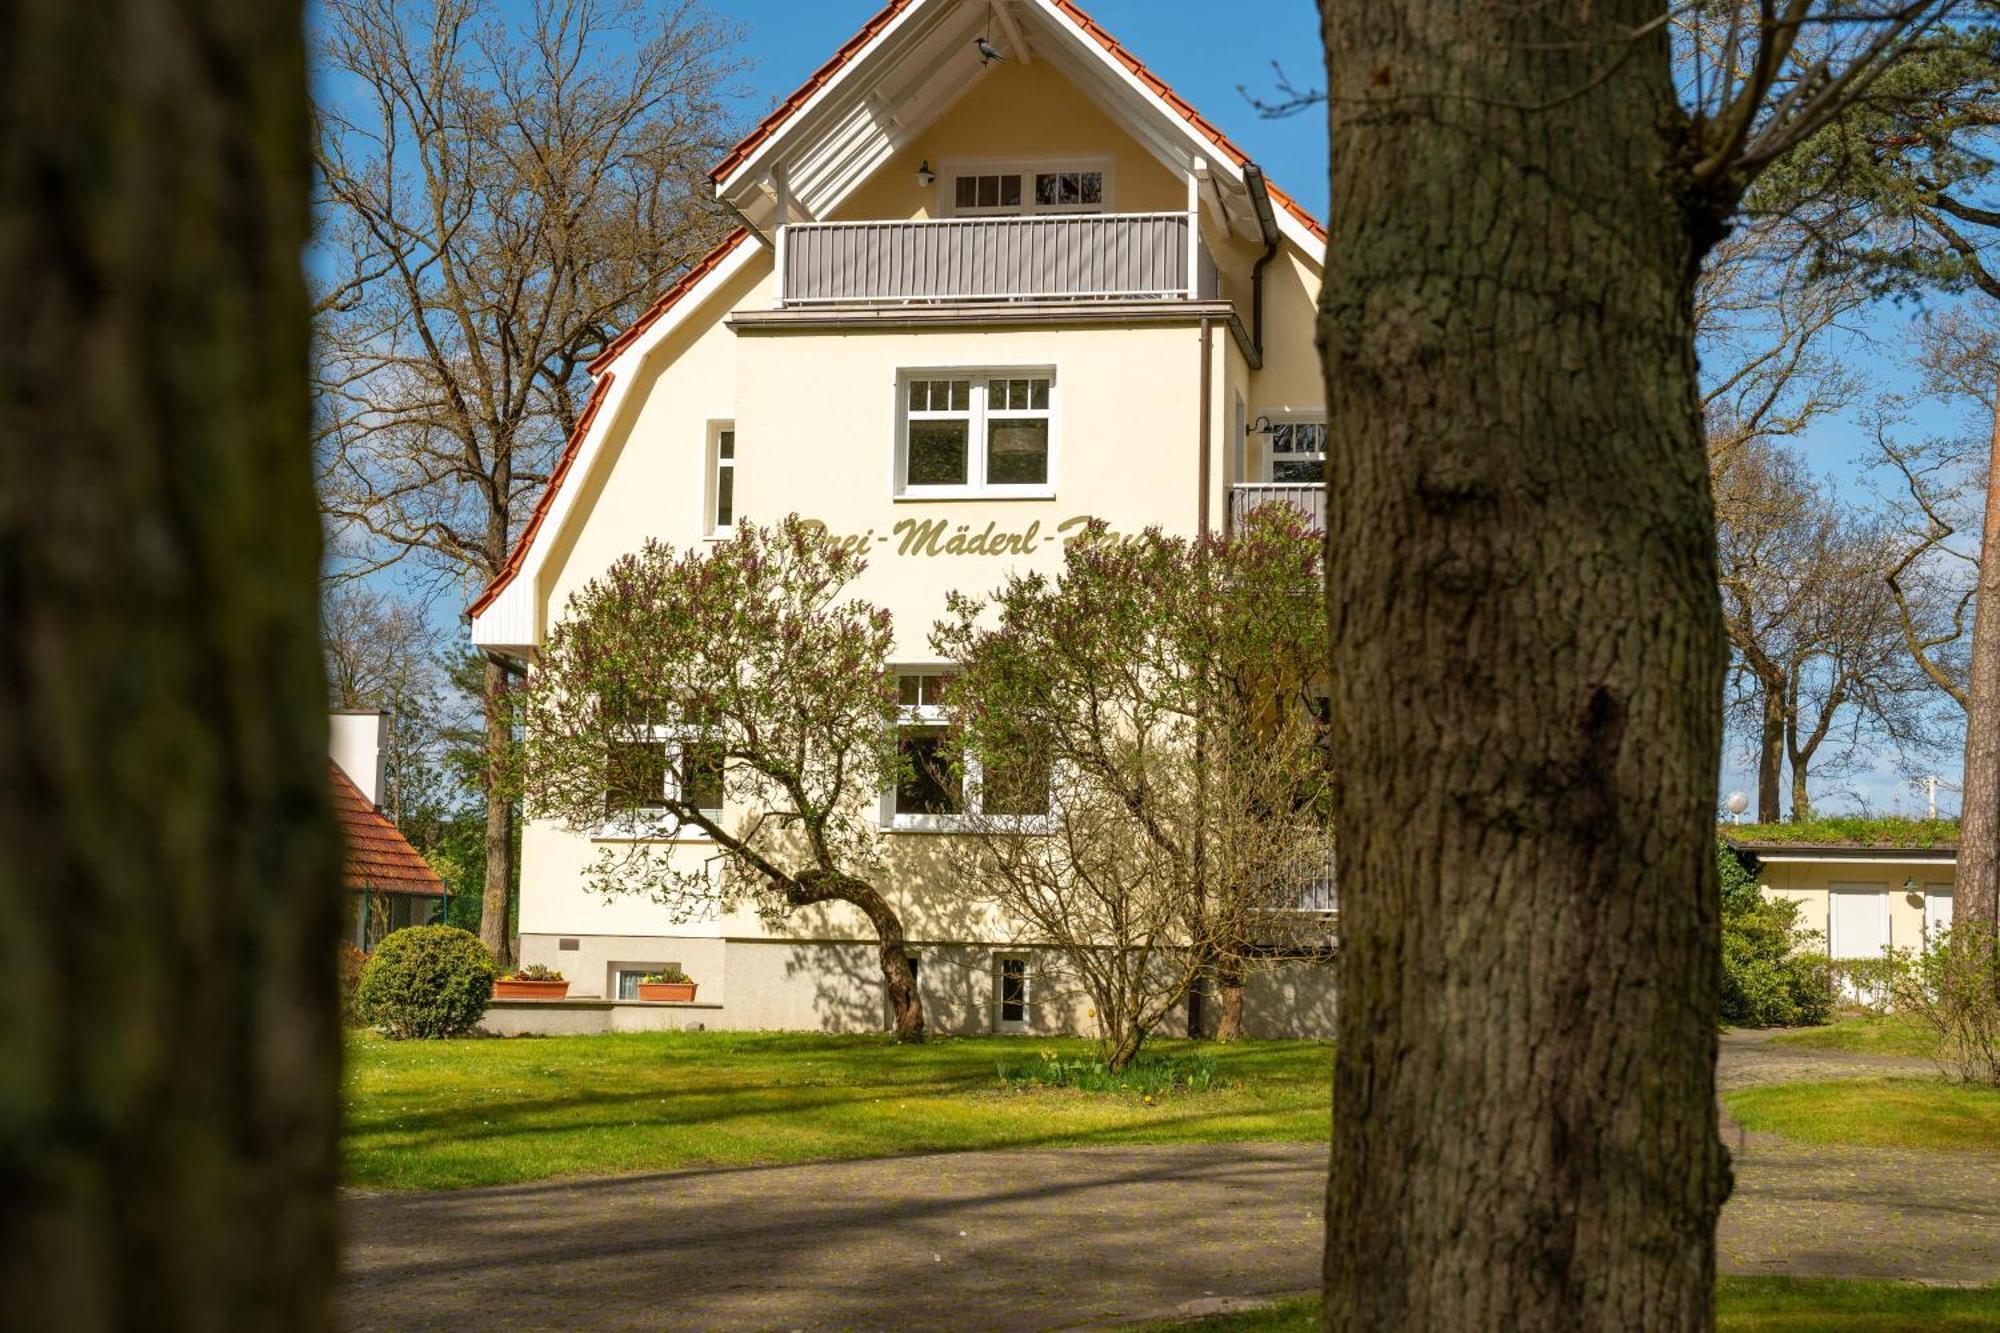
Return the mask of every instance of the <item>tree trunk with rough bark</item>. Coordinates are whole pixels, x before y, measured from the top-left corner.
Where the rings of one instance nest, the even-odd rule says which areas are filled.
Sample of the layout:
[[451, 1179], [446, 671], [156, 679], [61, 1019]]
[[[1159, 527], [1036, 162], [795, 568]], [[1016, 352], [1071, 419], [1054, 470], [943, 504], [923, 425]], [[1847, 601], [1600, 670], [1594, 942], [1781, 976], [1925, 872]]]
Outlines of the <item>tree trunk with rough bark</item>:
[[505, 697], [510, 684], [505, 667], [489, 659], [484, 666], [482, 707], [487, 751], [487, 767], [483, 783], [486, 802], [485, 863], [480, 931], [481, 942], [496, 962], [505, 967], [513, 962], [513, 937], [510, 918], [514, 846], [514, 810], [506, 782], [505, 758], [511, 741], [511, 714]]
[[1730, 1178], [1714, 1115], [1719, 934], [1713, 817], [1727, 648], [1718, 599], [1713, 510], [1696, 394], [1691, 295], [1706, 228], [1674, 187], [1683, 125], [1656, 5], [1495, 6], [1471, 0], [1326, 2], [1333, 210], [1321, 319], [1329, 404], [1328, 586], [1343, 910], [1324, 1316], [1330, 1329], [1703, 1329], [1713, 1323], [1714, 1224]]
[[1218, 1021], [1214, 1039], [1219, 1042], [1237, 1041], [1242, 1035], [1245, 989], [1244, 969], [1240, 960], [1226, 955], [1219, 959], [1215, 972], [1219, 1009]]
[[905, 933], [899, 916], [884, 898], [871, 887], [850, 880], [840, 898], [861, 909], [869, 919], [878, 936], [878, 955], [884, 976], [885, 992], [891, 1014], [893, 1035], [900, 1041], [921, 1043], [925, 1038], [925, 1025], [915, 972], [911, 965]]
[[1954, 919], [1992, 926], [2000, 919], [2000, 406], [1996, 406], [1992, 428], [1988, 481], [1967, 692], [1962, 812], [1955, 885]]
[[1781, 785], [1786, 723], [1782, 683], [1762, 682], [1760, 686], [1762, 701], [1758, 773], [1757, 818], [1760, 823], [1774, 823], [1782, 821]]
[[0, 754], [0, 1215], [0, 1287], [10, 1328], [325, 1329], [336, 1255], [334, 1201], [339, 1045], [334, 963], [341, 922], [337, 835], [331, 822], [317, 609], [320, 532], [309, 459], [307, 306], [300, 261], [308, 240], [307, 108], [301, 9], [273, 1], [19, 0], [0, 9], [0, 617]]

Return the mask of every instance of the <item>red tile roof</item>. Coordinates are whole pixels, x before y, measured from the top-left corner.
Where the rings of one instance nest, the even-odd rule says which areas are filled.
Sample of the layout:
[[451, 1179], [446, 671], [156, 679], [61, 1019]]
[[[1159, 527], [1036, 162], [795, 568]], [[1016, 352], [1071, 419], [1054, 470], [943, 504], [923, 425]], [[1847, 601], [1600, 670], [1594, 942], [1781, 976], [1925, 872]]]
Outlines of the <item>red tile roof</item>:
[[592, 375], [603, 373], [617, 356], [649, 327], [683, 298], [699, 281], [710, 273], [750, 235], [748, 228], [740, 227], [730, 233], [713, 249], [684, 273], [671, 288], [648, 308], [633, 325], [611, 341], [599, 355], [590, 362], [587, 368]]
[[466, 612], [474, 617], [483, 611], [517, 575], [535, 536], [543, 522], [615, 378], [607, 368], [616, 357], [688, 294], [694, 287], [750, 236], [748, 229], [739, 227], [681, 276], [641, 317], [610, 343], [586, 368], [598, 378], [591, 398], [575, 426], [541, 496], [501, 569]]
[[577, 457], [581, 444], [616, 377], [607, 372], [596, 384], [590, 400], [571, 433], [563, 452], [524, 528], [511, 549], [501, 569], [467, 611], [468, 616], [476, 616], [492, 603], [518, 573], [536, 534], [544, 521], [563, 480]]
[[345, 843], [344, 882], [349, 890], [441, 897], [447, 892], [441, 879], [416, 850], [337, 765], [329, 762], [334, 812]]

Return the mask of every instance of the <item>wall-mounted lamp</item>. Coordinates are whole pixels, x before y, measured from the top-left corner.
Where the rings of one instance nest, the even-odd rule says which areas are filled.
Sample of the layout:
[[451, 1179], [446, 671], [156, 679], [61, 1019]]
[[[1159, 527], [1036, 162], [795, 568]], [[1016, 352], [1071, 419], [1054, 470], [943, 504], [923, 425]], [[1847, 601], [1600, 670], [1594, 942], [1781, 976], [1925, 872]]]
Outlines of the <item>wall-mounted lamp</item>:
[[1269, 435], [1274, 433], [1275, 427], [1267, 416], [1259, 416], [1251, 425], [1246, 428], [1246, 435]]
[[920, 187], [928, 188], [936, 181], [936, 175], [931, 168], [926, 158], [921, 164], [916, 173], [916, 178]]

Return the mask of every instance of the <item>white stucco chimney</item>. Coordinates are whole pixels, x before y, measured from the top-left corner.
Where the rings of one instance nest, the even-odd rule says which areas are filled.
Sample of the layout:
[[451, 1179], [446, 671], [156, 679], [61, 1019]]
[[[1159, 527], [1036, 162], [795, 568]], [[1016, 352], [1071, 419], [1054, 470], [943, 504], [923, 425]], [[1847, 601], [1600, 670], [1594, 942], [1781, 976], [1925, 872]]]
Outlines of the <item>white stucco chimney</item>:
[[386, 758], [391, 714], [384, 711], [360, 710], [342, 710], [331, 713], [329, 755], [367, 799], [379, 809], [383, 804]]

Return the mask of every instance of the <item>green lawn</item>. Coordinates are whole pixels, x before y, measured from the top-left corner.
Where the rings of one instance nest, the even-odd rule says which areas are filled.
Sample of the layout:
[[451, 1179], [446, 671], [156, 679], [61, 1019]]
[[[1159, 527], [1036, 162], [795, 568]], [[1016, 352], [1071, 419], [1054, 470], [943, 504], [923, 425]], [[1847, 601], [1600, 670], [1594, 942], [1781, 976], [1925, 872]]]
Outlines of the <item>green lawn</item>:
[[1932, 1051], [1932, 1039], [1928, 1031], [1905, 1019], [1892, 1016], [1872, 1015], [1842, 1020], [1819, 1027], [1801, 1028], [1772, 1037], [1772, 1045], [1873, 1054], [1900, 1055], [1927, 1058]]
[[1310, 1042], [1249, 1042], [1222, 1046], [1163, 1041], [1147, 1047], [1165, 1054], [1213, 1055], [1222, 1085], [1205, 1093], [1162, 1096], [1002, 1089], [996, 1065], [1023, 1063], [1044, 1049], [1076, 1057], [1094, 1049], [1085, 1041], [955, 1037], [908, 1048], [879, 1037], [828, 1037], [793, 1034], [647, 1033], [566, 1038], [392, 1042], [367, 1035], [350, 1040], [346, 1096], [345, 1179], [353, 1186], [393, 1189], [442, 1189], [592, 1174], [861, 1157], [925, 1151], [1115, 1143], [1325, 1139], [1330, 1115], [1330, 1045]]
[[2000, 1090], [1950, 1084], [1941, 1079], [1895, 1078], [1776, 1084], [1746, 1088], [1726, 1096], [1729, 1112], [1749, 1130], [1772, 1132], [1797, 1141], [1951, 1151], [2000, 1152]]
[[[1723, 1277], [1718, 1290], [1719, 1327], [1732, 1333], [1898, 1333], [1911, 1329], [1991, 1329], [2000, 1326], [2000, 1287], [1949, 1289], [1902, 1283], [1808, 1280], [1762, 1277]], [[1265, 1309], [1241, 1314], [1156, 1326], [1163, 1333], [1317, 1333], [1321, 1303], [1317, 1297], [1284, 1302]]]

